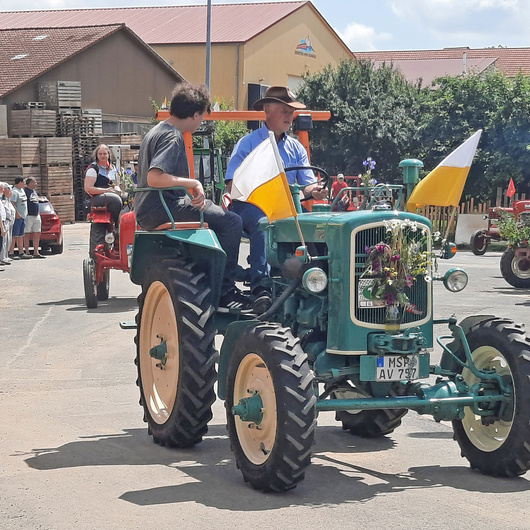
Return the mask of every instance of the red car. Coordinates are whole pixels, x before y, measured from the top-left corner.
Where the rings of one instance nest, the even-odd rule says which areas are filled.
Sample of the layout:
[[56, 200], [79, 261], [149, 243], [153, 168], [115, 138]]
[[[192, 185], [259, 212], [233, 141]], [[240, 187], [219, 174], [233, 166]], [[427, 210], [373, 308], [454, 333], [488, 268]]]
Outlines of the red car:
[[42, 225], [41, 229], [40, 246], [42, 250], [50, 249], [53, 254], [61, 254], [63, 251], [63, 235], [61, 222], [51, 203], [49, 201], [46, 196], [39, 196], [39, 210]]

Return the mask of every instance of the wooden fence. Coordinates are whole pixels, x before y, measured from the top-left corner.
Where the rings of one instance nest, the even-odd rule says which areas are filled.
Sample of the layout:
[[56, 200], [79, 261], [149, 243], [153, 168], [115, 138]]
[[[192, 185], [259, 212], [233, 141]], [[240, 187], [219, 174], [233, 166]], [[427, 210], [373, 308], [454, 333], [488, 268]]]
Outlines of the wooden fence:
[[443, 207], [427, 206], [417, 209], [417, 213], [428, 218], [431, 222], [433, 226], [433, 231], [439, 231], [443, 237], [447, 237], [450, 240], [454, 240], [456, 225], [458, 218], [458, 214], [487, 214], [490, 207], [510, 207], [515, 200], [525, 200], [525, 194], [515, 194], [510, 200], [506, 195], [506, 190], [498, 187], [496, 201], [479, 202], [475, 202], [473, 198], [461, 203], [457, 209], [450, 207]]

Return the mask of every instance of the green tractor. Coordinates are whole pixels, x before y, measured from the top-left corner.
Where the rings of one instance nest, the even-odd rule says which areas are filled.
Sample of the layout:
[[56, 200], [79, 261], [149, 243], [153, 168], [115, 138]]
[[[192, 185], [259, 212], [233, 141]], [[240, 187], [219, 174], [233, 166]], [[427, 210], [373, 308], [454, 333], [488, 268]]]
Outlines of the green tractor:
[[[284, 491], [295, 487], [309, 467], [319, 411], [335, 411], [342, 428], [357, 436], [378, 437], [391, 433], [409, 410], [431, 415], [436, 421], [453, 421], [454, 436], [471, 467], [489, 475], [511, 477], [523, 474], [530, 468], [530, 342], [520, 324], [490, 315], [470, 316], [459, 322], [454, 316], [434, 321], [432, 280], [441, 279], [451, 292], [463, 289], [468, 279], [461, 269], [451, 269], [442, 279], [433, 274], [434, 256], [431, 221], [421, 216], [397, 210], [401, 186], [380, 185], [370, 190], [365, 189], [362, 209], [351, 212], [331, 212], [332, 205], [315, 205], [311, 211], [292, 217], [269, 223], [264, 220], [273, 304], [264, 314], [216, 313], [225, 256], [212, 231], [200, 224], [169, 223], [162, 231], [136, 231], [132, 255], [131, 280], [142, 287], [136, 324], [138, 384], [148, 430], [157, 444], [184, 449], [200, 442], [207, 430], [217, 382], [219, 398], [225, 401], [230, 442], [238, 468], [253, 487], [263, 491]], [[410, 259], [421, 255], [423, 261], [403, 284], [383, 282], [384, 275], [393, 274], [406, 253]], [[443, 350], [440, 364], [432, 364], [430, 356], [435, 339]], [[448, 334], [433, 338], [433, 324], [448, 325]], [[438, 257], [450, 257], [454, 246], [444, 242]], [[224, 336], [219, 354], [213, 344], [217, 333]], [[398, 233], [397, 248], [388, 238]], [[387, 264], [376, 253], [382, 249]]]

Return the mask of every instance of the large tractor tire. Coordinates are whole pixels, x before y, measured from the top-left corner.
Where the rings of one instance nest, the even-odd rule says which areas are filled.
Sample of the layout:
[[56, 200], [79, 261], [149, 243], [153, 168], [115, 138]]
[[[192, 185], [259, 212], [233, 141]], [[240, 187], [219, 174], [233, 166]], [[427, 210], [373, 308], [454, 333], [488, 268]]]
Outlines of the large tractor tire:
[[[467, 406], [463, 420], [453, 420], [454, 437], [461, 449], [462, 456], [468, 459], [472, 468], [489, 475], [504, 477], [512, 477], [524, 474], [530, 467], [530, 342], [522, 326], [516, 325], [511, 320], [494, 319], [474, 325], [466, 335], [475, 366], [480, 370], [493, 370], [502, 377], [504, 384], [510, 388], [511, 401], [504, 409], [485, 417], [476, 414]], [[470, 386], [480, 383], [480, 379], [465, 367], [461, 373], [466, 382]]]
[[109, 296], [110, 282], [110, 271], [106, 269], [103, 273], [103, 278], [102, 282], [98, 284], [96, 288], [97, 294], [97, 300], [102, 301], [108, 300]]
[[485, 254], [489, 243], [489, 239], [485, 235], [484, 230], [480, 230], [471, 235], [470, 242], [470, 246], [472, 251], [474, 255], [480, 256]]
[[501, 257], [500, 264], [500, 268], [502, 276], [511, 286], [518, 288], [530, 288], [530, 260], [523, 257], [516, 257], [514, 249], [510, 248], [506, 249]]
[[[368, 438], [377, 438], [392, 433], [396, 428], [400, 426], [402, 417], [407, 414], [408, 409], [382, 409], [378, 410], [340, 411], [336, 411], [336, 420], [342, 422], [342, 429], [348, 431], [353, 435]], [[367, 398], [367, 395], [352, 387], [351, 389], [341, 390], [335, 391], [332, 395], [333, 398], [349, 399]], [[400, 395], [397, 391], [391, 390], [389, 395], [393, 396]]]
[[[232, 450], [243, 478], [257, 490], [279, 492], [294, 488], [304, 477], [306, 468], [310, 465], [311, 452], [316, 424], [316, 413], [313, 377], [308, 364], [306, 355], [290, 330], [273, 323], [265, 323], [244, 329], [233, 346], [227, 370], [227, 398], [225, 404], [227, 412], [227, 421]], [[254, 411], [253, 419], [233, 409], [242, 407], [245, 400]]]
[[88, 309], [96, 308], [98, 304], [98, 300], [96, 291], [95, 280], [95, 266], [94, 261], [91, 257], [83, 259], [83, 277], [85, 300]]
[[205, 275], [198, 267], [188, 260], [179, 258], [168, 258], [150, 263], [146, 272], [141, 294], [138, 299], [137, 334], [135, 341], [137, 345], [136, 363], [138, 371], [137, 383], [140, 389], [140, 403], [144, 409], [144, 418], [155, 443], [165, 446], [183, 448], [192, 446], [200, 442], [207, 431], [207, 425], [212, 417], [211, 407], [215, 399], [214, 386], [216, 379], [215, 363], [217, 355], [214, 346], [215, 328], [213, 322], [214, 308], [211, 302], [211, 291]]

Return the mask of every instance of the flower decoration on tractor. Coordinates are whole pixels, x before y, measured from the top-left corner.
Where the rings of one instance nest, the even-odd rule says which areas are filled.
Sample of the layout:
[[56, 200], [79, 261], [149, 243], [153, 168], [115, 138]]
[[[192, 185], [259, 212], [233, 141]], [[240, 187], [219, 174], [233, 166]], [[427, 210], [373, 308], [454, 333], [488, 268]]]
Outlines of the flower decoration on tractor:
[[[420, 278], [429, 283], [432, 277], [432, 260], [431, 243], [426, 229], [418, 225], [417, 221], [405, 220], [393, 220], [384, 222], [385, 230], [385, 240], [365, 249], [366, 258], [364, 271], [360, 277], [371, 278], [371, 282], [363, 291], [363, 297], [396, 310], [401, 306], [408, 311], [414, 311], [406, 292]], [[432, 240], [438, 240], [440, 236], [439, 232], [434, 232]]]
[[371, 173], [375, 169], [376, 161], [369, 157], [363, 161], [363, 165], [365, 168], [365, 173], [359, 175], [361, 182], [362, 187], [373, 187], [377, 183], [377, 179], [373, 178]]

